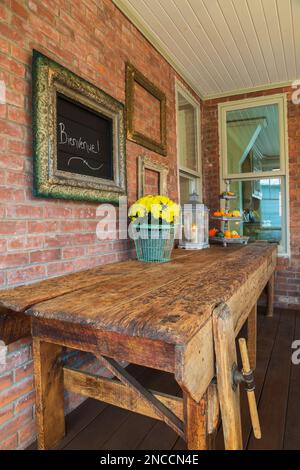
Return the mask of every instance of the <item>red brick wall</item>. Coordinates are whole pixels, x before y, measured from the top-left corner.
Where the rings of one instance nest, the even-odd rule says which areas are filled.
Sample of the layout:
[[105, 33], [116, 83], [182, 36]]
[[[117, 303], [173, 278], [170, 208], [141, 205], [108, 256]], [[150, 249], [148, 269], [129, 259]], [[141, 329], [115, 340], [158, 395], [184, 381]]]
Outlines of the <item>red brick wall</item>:
[[[127, 168], [129, 201], [136, 199], [136, 172], [138, 155], [145, 152], [156, 159], [169, 165], [168, 184], [170, 197], [177, 198], [175, 100], [175, 72], [160, 55], [109, 0], [1, 0], [0, 5], [0, 80], [5, 81], [7, 103], [0, 105], [0, 288], [11, 286], [123, 259], [129, 256], [127, 243], [115, 241], [98, 242], [95, 234], [97, 205], [88, 203], [34, 198], [32, 194], [31, 107], [31, 58], [33, 47], [67, 67], [124, 103], [125, 99], [125, 62], [129, 61], [166, 93], [167, 101], [167, 158], [127, 141]], [[0, 366], [0, 448], [24, 448], [34, 437], [33, 402], [31, 348], [28, 340], [11, 345], [6, 366]], [[76, 356], [69, 358], [80, 366], [97, 367], [90, 356]], [[149, 103], [145, 102], [143, 112], [151, 124], [154, 118]], [[78, 403], [78, 398], [67, 396], [67, 411]]]
[[275, 302], [279, 306], [294, 308], [300, 309], [300, 177], [300, 105], [294, 105], [291, 99], [291, 95], [294, 90], [290, 88], [282, 89], [283, 88], [258, 92], [224, 98], [216, 100], [205, 101], [202, 106], [202, 147], [204, 190], [203, 198], [206, 204], [212, 209], [216, 209], [219, 205], [218, 195], [220, 190], [219, 186], [220, 182], [219, 177], [219, 146], [218, 123], [218, 103], [225, 101], [229, 101], [257, 96], [271, 95], [278, 93], [287, 93], [288, 107], [288, 139], [289, 161], [289, 188], [290, 220], [289, 220], [290, 232], [291, 258], [278, 257], [278, 270], [276, 282]]
[[145, 169], [145, 181], [144, 194], [147, 195], [147, 194], [158, 195], [159, 193], [160, 176], [159, 172], [155, 171], [156, 170]]

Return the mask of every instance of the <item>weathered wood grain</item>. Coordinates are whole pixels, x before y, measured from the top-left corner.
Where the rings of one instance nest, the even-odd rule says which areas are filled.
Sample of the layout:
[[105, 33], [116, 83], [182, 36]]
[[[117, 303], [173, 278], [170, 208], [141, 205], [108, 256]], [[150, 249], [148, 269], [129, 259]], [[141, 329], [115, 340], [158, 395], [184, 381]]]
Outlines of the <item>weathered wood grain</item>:
[[218, 389], [222, 419], [225, 447], [226, 450], [242, 450], [243, 446], [240, 408], [239, 385], [234, 391], [233, 386], [233, 366], [237, 364], [237, 357], [236, 353], [234, 327], [232, 315], [228, 307], [224, 304], [220, 304], [213, 312], [214, 343], [216, 358], [216, 366]]
[[38, 448], [42, 450], [54, 448], [64, 436], [65, 432], [63, 373], [63, 367], [60, 361], [60, 357], [62, 350], [62, 346], [44, 342], [34, 338], [33, 343], [34, 372], [36, 396], [36, 418], [38, 430]]
[[188, 450], [207, 450], [209, 445], [208, 439], [207, 420], [207, 395], [205, 394], [198, 404], [189, 394], [185, 392], [183, 396], [184, 403], [185, 425], [185, 438]]
[[201, 400], [212, 380], [215, 374], [213, 340], [213, 332], [211, 319], [210, 317], [204, 326], [194, 335], [187, 345], [177, 345], [175, 349], [175, 379], [183, 390], [187, 391], [191, 398], [197, 402]]
[[0, 308], [0, 339], [7, 345], [27, 336], [30, 336], [30, 318], [23, 314], [16, 314], [4, 308]]
[[[114, 281], [114, 277], [109, 281], [75, 292], [38, 304], [28, 310], [29, 314], [41, 318], [53, 319], [90, 326], [96, 329], [116, 332], [129, 335], [163, 340], [172, 343], [186, 344], [206, 322], [217, 303], [236, 300], [238, 316], [244, 312], [240, 299], [243, 292], [239, 290], [249, 281], [249, 287], [253, 284], [262, 290], [261, 282], [267, 282], [263, 274], [256, 283], [255, 271], [263, 272], [265, 264], [272, 268], [270, 261], [276, 252], [275, 246], [264, 244], [254, 244], [235, 251], [223, 251], [220, 259], [213, 256], [210, 260], [209, 268], [200, 262], [202, 253], [194, 253], [190, 256], [181, 258], [182, 266], [171, 271], [167, 264], [161, 266], [159, 271], [151, 270], [138, 276], [131, 274]], [[251, 294], [247, 291], [250, 300]]]
[[60, 344], [69, 348], [90, 352], [94, 354], [100, 353], [107, 356], [112, 357], [120, 361], [124, 360], [128, 362], [170, 372], [174, 372], [175, 368], [175, 356], [174, 345], [158, 340], [134, 337], [117, 333], [97, 330], [87, 326], [74, 325], [58, 321], [53, 321], [35, 318], [32, 318], [32, 335], [45, 341]]
[[255, 303], [255, 304], [251, 310], [247, 320], [247, 345], [251, 368], [254, 370], [256, 367], [256, 360], [257, 352], [256, 354], [257, 344], [257, 303]]
[[274, 301], [275, 281], [275, 271], [270, 278], [267, 284], [267, 316], [271, 317], [273, 316], [274, 308]]
[[[114, 379], [108, 379], [65, 367], [64, 370], [64, 385], [67, 390], [92, 398], [138, 413], [163, 421], [162, 417], [152, 408], [148, 406], [146, 402], [129, 387]], [[164, 404], [169, 410], [183, 422], [183, 402], [181, 398], [150, 390], [153, 396]]]
[[[248, 317], [249, 313], [253, 307], [253, 303], [259, 299], [264, 287], [267, 283], [275, 270], [277, 258], [277, 247], [273, 245], [271, 251], [269, 252], [269, 256], [258, 256], [257, 262], [252, 264], [252, 270], [247, 272], [247, 275], [244, 281], [229, 298], [226, 299], [226, 302], [232, 312], [235, 330], [236, 335], [238, 333]], [[247, 256], [243, 262], [247, 263]]]
[[[10, 310], [12, 312], [23, 312], [35, 304], [72, 292], [104, 282], [117, 276], [125, 278], [132, 273], [139, 274], [154, 270], [159, 271], [161, 267], [154, 263], [152, 264], [142, 263], [135, 260], [124, 261], [124, 262], [108, 264], [86, 270], [52, 278], [31, 284], [17, 287], [0, 291], [0, 306]], [[168, 270], [172, 271], [181, 264], [181, 259], [190, 256], [192, 253], [177, 249], [173, 253], [173, 258], [171, 262], [166, 265]], [[210, 258], [213, 254], [209, 253], [208, 257]]]
[[[160, 273], [161, 265], [142, 263], [132, 260], [125, 262], [107, 265], [39, 282], [33, 284], [0, 291], [0, 338], [7, 344], [26, 336], [30, 333], [30, 322], [21, 314], [37, 303], [73, 293], [77, 299], [86, 297], [90, 299], [90, 310], [92, 304], [99, 305], [99, 298], [102, 297], [102, 304], [108, 308], [123, 299], [124, 302], [133, 300], [141, 293], [148, 293], [162, 284]], [[166, 282], [176, 281], [176, 279], [189, 271], [199, 257], [199, 252], [194, 254], [183, 250], [174, 250], [173, 261], [163, 266]], [[201, 257], [201, 267], [208, 266], [217, 259], [215, 250], [207, 250]], [[10, 320], [16, 315], [17, 320]], [[104, 294], [107, 300], [103, 301]]]
[[208, 424], [207, 422], [208, 428], [208, 434], [215, 435], [217, 431], [219, 420], [220, 414], [220, 410], [217, 385], [216, 383], [211, 383], [208, 388], [207, 391], [207, 399], [208, 403], [207, 408], [208, 420], [207, 418]]

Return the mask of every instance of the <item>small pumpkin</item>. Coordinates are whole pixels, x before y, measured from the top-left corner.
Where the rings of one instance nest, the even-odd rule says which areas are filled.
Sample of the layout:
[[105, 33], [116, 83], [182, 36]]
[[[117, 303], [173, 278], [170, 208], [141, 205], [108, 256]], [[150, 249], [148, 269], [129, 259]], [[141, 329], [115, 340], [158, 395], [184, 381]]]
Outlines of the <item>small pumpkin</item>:
[[215, 236], [218, 231], [216, 228], [211, 228], [209, 231], [209, 236], [211, 237], [215, 237]]

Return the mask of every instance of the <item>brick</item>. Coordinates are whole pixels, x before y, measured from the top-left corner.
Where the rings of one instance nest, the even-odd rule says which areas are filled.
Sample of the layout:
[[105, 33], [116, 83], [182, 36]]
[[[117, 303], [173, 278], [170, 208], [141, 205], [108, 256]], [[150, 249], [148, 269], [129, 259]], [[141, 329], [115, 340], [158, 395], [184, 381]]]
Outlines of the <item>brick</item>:
[[35, 440], [36, 430], [36, 424], [34, 420], [32, 420], [21, 428], [18, 433], [19, 441], [19, 446], [23, 449], [25, 448], [31, 443]]
[[11, 386], [13, 382], [13, 377], [12, 372], [9, 373], [2, 376], [0, 376], [0, 392], [7, 388]]
[[7, 243], [6, 239], [0, 239], [0, 253], [4, 253], [6, 251], [7, 247]]
[[64, 221], [60, 223], [60, 230], [63, 232], [76, 232], [84, 231], [86, 230], [86, 226], [85, 223], [77, 220], [73, 221]]
[[13, 285], [31, 282], [32, 281], [46, 277], [46, 270], [45, 266], [41, 265], [34, 265], [28, 267], [17, 269], [7, 272], [7, 283]]
[[11, 405], [0, 409], [0, 427], [3, 425], [13, 417], [13, 406]]
[[18, 441], [18, 437], [17, 433], [14, 433], [14, 434], [0, 443], [0, 450], [15, 450], [17, 446]]
[[28, 378], [32, 376], [33, 374], [33, 362], [31, 361], [15, 369], [14, 373], [15, 381], [16, 382], [18, 382], [26, 378]]
[[0, 374], [5, 374], [3, 373], [11, 372], [13, 368], [15, 368], [25, 363], [31, 359], [30, 347], [25, 347], [8, 354], [7, 355], [5, 364], [0, 364]]
[[23, 131], [22, 127], [17, 124], [7, 122], [7, 121], [0, 120], [0, 134], [2, 134], [7, 135], [11, 137], [15, 137], [21, 139], [23, 138]]
[[29, 260], [29, 254], [18, 253], [14, 254], [0, 255], [0, 269], [4, 269], [13, 267], [22, 266], [28, 264]]
[[23, 202], [25, 199], [25, 193], [23, 189], [19, 189], [7, 187], [6, 188], [0, 187], [0, 199], [1, 201], [10, 202], [12, 201], [17, 202]]
[[14, 221], [9, 221], [5, 220], [5, 221], [0, 220], [0, 235], [8, 235], [13, 236], [13, 235], [25, 233], [26, 229], [26, 226], [24, 222]]
[[20, 16], [26, 20], [28, 17], [28, 13], [27, 11], [22, 4], [22, 2], [17, 2], [16, 0], [12, 0], [11, 3], [11, 7], [13, 12], [19, 16]]
[[6, 8], [4, 4], [0, 5], [0, 19], [7, 22], [9, 17], [9, 10]]
[[35, 392], [34, 390], [16, 400], [14, 404], [14, 408], [15, 414], [19, 414], [21, 412], [26, 409], [32, 409], [35, 403]]
[[6, 216], [11, 219], [12, 218], [21, 219], [19, 218], [32, 219], [41, 219], [43, 216], [43, 207], [41, 206], [25, 205], [18, 205], [16, 206], [12, 205], [7, 207], [6, 212]]
[[19, 154], [24, 156], [29, 155], [31, 155], [32, 151], [31, 145], [25, 142], [17, 140], [9, 140], [8, 143], [8, 151], [10, 152]]
[[0, 271], [0, 287], [4, 287], [4, 286], [6, 282], [6, 275], [3, 271], [2, 274]]
[[62, 207], [50, 205], [44, 208], [44, 217], [48, 219], [67, 218], [71, 216], [72, 214], [72, 209], [69, 207]]
[[26, 346], [28, 349], [31, 345], [31, 337], [26, 337], [28, 338], [22, 338], [17, 341], [13, 342], [15, 343], [10, 343], [8, 346], [8, 353], [12, 353], [20, 350]]
[[[7, 153], [3, 154], [0, 153], [0, 168], [4, 168], [10, 170], [23, 170], [24, 166], [24, 159], [22, 156], [10, 154]], [[0, 147], [1, 149], [1, 144]]]
[[71, 261], [67, 261], [65, 262], [58, 262], [52, 263], [47, 266], [47, 274], [50, 276], [60, 275], [74, 271], [75, 269], [77, 270], [81, 269], [78, 266], [78, 261], [76, 262]]
[[63, 259], [76, 258], [83, 256], [84, 256], [85, 252], [85, 248], [83, 247], [71, 247], [69, 248], [64, 248], [62, 251], [62, 257]]
[[0, 408], [12, 402], [19, 397], [31, 391], [33, 387], [33, 380], [34, 379], [30, 378], [29, 379], [15, 385], [7, 390], [0, 393]]
[[7, 247], [8, 251], [25, 250], [33, 249], [42, 248], [44, 240], [44, 236], [42, 235], [21, 235], [23, 236], [14, 237], [10, 239], [7, 240]]
[[16, 106], [23, 107], [25, 102], [24, 92], [26, 91], [26, 82], [22, 79], [18, 77], [12, 77], [11, 80], [13, 90], [7, 89], [6, 92], [6, 103], [11, 104]]
[[8, 109], [8, 119], [17, 123], [28, 125], [30, 124], [30, 117], [29, 113], [19, 108], [11, 106], [9, 106]]
[[32, 421], [32, 410], [26, 410], [21, 414], [16, 416], [11, 420], [7, 424], [0, 428], [0, 449], [3, 449], [3, 443], [7, 440], [8, 436], [12, 436], [13, 435], [19, 430], [21, 426], [23, 426], [29, 422]]
[[34, 221], [28, 223], [28, 232], [31, 233], [42, 233], [53, 232], [57, 230], [58, 228], [58, 223], [55, 221]]
[[41, 263], [48, 262], [60, 259], [61, 255], [61, 253], [59, 249], [54, 249], [52, 250], [45, 250], [37, 251], [30, 253], [30, 263]]

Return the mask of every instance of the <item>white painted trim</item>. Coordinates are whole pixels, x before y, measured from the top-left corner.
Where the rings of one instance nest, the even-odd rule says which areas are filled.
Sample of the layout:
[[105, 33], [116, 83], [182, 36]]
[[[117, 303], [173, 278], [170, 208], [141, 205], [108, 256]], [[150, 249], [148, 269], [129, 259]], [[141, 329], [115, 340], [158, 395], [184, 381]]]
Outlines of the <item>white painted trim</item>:
[[278, 82], [267, 84], [262, 84], [255, 87], [239, 89], [233, 89], [225, 92], [215, 93], [204, 95], [203, 99], [204, 101], [218, 99], [244, 94], [257, 92], [267, 90], [271, 90], [273, 89], [291, 87], [294, 82], [294, 80], [290, 80], [288, 81]]
[[[241, 180], [266, 178], [285, 177], [285, 203], [283, 209], [286, 222], [285, 232], [286, 242], [286, 252], [278, 253], [283, 256], [290, 256], [290, 221], [289, 198], [289, 170], [288, 133], [287, 93], [282, 93], [273, 95], [223, 102], [218, 104], [218, 121], [219, 143], [219, 157], [220, 179], [220, 192], [225, 191], [225, 179], [236, 180]], [[277, 172], [261, 172], [253, 174], [249, 173], [233, 174], [235, 175], [227, 174], [227, 143], [226, 122], [226, 113], [230, 111], [252, 107], [278, 104], [279, 127], [280, 137], [280, 170]], [[224, 173], [224, 167], [226, 170]]]
[[[194, 176], [195, 178], [199, 178], [198, 192], [201, 200], [203, 200], [203, 185], [202, 162], [201, 133], [201, 111], [200, 104], [184, 85], [182, 82], [175, 77], [175, 85], [176, 127], [177, 158], [178, 178], [178, 189], [179, 201], [180, 199], [180, 173], [183, 173], [187, 176]], [[196, 145], [197, 155], [198, 171], [194, 171], [181, 166], [180, 164], [179, 151], [179, 135], [178, 112], [178, 92], [193, 106], [196, 111], [196, 136], [197, 140]]]

